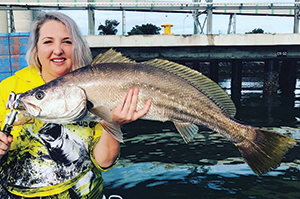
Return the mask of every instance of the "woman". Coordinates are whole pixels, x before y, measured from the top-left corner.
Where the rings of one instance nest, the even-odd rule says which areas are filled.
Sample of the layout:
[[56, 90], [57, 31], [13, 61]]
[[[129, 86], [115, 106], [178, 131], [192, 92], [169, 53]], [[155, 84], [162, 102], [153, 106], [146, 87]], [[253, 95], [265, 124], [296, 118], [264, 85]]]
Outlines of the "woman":
[[[0, 131], [0, 185], [0, 198], [25, 198], [29, 197], [48, 198], [100, 198], [103, 186], [101, 171], [105, 171], [113, 167], [117, 161], [119, 154], [119, 143], [99, 125], [91, 122], [81, 125], [73, 125], [46, 124], [38, 120], [30, 119], [23, 115], [19, 115], [16, 124], [11, 132], [12, 136], [7, 136]], [[19, 71], [13, 76], [2, 81], [0, 85], [0, 120], [2, 130], [6, 118], [10, 111], [5, 109], [6, 101], [11, 91], [21, 93], [46, 83], [75, 69], [88, 64], [91, 60], [91, 53], [85, 40], [75, 22], [67, 16], [58, 12], [50, 12], [39, 15], [35, 22], [31, 32], [28, 51], [26, 56], [29, 66]], [[138, 89], [134, 88], [125, 94], [118, 106], [112, 110], [112, 117], [115, 122], [120, 125], [136, 120], [146, 114], [150, 106], [149, 100], [142, 110], [136, 111]]]

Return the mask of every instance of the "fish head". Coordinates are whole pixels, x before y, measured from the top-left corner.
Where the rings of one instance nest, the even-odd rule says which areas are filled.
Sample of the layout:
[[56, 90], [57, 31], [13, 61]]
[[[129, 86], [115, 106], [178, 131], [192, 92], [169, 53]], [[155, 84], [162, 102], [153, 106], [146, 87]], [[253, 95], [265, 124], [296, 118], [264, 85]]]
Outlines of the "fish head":
[[15, 106], [17, 110], [28, 113], [31, 116], [37, 119], [39, 119], [45, 122], [59, 123], [60, 124], [67, 123], [71, 123], [75, 121], [79, 118], [83, 118], [87, 111], [87, 101], [86, 97], [85, 92], [82, 88], [75, 86], [53, 86], [43, 85], [45, 86], [38, 87], [20, 95], [17, 101]]

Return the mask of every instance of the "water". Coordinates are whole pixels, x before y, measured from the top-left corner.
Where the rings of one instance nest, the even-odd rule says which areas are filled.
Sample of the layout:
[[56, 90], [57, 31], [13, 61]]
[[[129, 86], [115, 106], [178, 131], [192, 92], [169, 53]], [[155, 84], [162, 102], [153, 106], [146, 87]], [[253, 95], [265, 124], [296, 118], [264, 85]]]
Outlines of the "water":
[[[280, 167], [262, 176], [257, 177], [244, 162], [237, 148], [230, 142], [219, 134], [203, 127], [200, 132], [191, 143], [186, 145], [171, 122], [164, 123], [147, 121], [138, 121], [124, 126], [125, 143], [121, 145], [121, 157], [117, 166], [109, 172], [103, 173], [105, 184], [105, 195], [117, 194], [126, 199], [183, 199], [216, 198], [221, 199], [236, 198], [240, 199], [247, 198], [251, 199], [264, 198], [300, 198], [300, 158], [298, 145], [288, 152], [282, 162]], [[298, 140], [300, 139], [300, 125], [295, 118], [300, 116], [298, 99], [299, 95], [300, 81], [297, 81], [297, 89], [295, 93], [295, 101], [293, 106], [284, 104], [278, 95], [275, 99], [264, 99], [262, 91], [262, 77], [243, 77], [241, 106], [238, 110], [237, 118], [243, 122], [256, 126], [264, 127], [290, 136]], [[219, 83], [224, 90], [230, 94], [230, 79], [224, 78]]]

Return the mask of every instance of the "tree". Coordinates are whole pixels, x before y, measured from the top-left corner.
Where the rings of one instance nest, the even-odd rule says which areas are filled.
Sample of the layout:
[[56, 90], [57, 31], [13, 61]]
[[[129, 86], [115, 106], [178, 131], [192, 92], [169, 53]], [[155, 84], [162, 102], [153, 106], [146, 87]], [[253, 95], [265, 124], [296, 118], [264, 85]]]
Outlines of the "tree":
[[158, 27], [155, 25], [147, 23], [146, 25], [143, 24], [142, 26], [136, 25], [135, 28], [134, 26], [130, 32], [128, 32], [128, 35], [146, 35], [161, 34], [158, 32], [162, 29], [159, 27]]
[[261, 28], [257, 28], [253, 29], [253, 30], [249, 32], [245, 32], [245, 34], [264, 34], [264, 30]]
[[116, 20], [114, 20], [106, 19], [105, 21], [105, 25], [100, 24], [98, 28], [98, 29], [100, 32], [99, 31], [99, 35], [116, 35], [118, 31], [116, 28], [119, 24], [120, 23]]

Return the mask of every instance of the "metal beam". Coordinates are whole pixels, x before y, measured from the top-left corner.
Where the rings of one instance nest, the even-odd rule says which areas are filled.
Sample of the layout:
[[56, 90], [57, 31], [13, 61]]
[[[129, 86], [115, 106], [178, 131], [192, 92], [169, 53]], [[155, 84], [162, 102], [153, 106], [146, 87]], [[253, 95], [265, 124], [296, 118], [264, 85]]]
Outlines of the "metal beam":
[[126, 13], [124, 9], [122, 12], [122, 35], [126, 35]]
[[[88, 10], [88, 35], [95, 35], [95, 10], [99, 10], [122, 11], [122, 34], [125, 35], [125, 11], [159, 12], [163, 12], [184, 13], [193, 14], [194, 20], [194, 33], [203, 33], [205, 22], [207, 29], [207, 34], [212, 34], [213, 14], [248, 15], [271, 16], [283, 16], [294, 17], [294, 33], [299, 33], [299, 10], [300, 4], [299, 0], [295, 0], [295, 2], [259, 3], [213, 3], [213, 0], [207, 0], [203, 3], [199, 0], [194, 0], [191, 3], [183, 2], [130, 2], [132, 1], [116, 2], [95, 2], [95, 0], [87, 0], [87, 2], [59, 2], [52, 0], [54, 2], [44, 3], [18, 3], [4, 2], [0, 3], [0, 10], [8, 10], [8, 12], [15, 10], [30, 10], [34, 11], [43, 10]], [[202, 26], [198, 18], [202, 13], [206, 13], [206, 17]], [[235, 24], [233, 21], [233, 28], [235, 33]]]
[[[95, 35], [95, 17], [94, 8], [92, 4], [89, 4], [88, 7], [88, 31], [89, 29], [88, 34], [91, 35]], [[88, 2], [92, 2], [95, 0], [88, 0]]]
[[[193, 27], [194, 31], [194, 34], [198, 34], [198, 27], [199, 23], [195, 22], [198, 20], [198, 16], [199, 12], [198, 10], [193, 10], [192, 14], [194, 21], [194, 29]], [[199, 2], [199, 0], [193, 0], [194, 3]], [[201, 0], [200, 1], [201, 3]]]
[[[112, 47], [117, 50], [127, 52], [123, 54], [127, 56], [130, 54], [130, 58], [136, 61], [143, 61], [151, 59], [160, 58], [169, 60], [174, 61], [183, 61], [187, 62], [200, 61], [206, 62], [213, 61], [228, 61], [238, 59], [236, 60], [253, 61], [261, 61], [273, 59], [276, 60], [299, 60], [300, 56], [299, 50], [299, 46], [291, 46], [293, 47], [287, 46], [267, 46], [241, 46], [237, 47], [231, 46], [213, 46], [207, 47], [208, 46], [183, 47], [149, 47], [122, 47], [124, 46], [116, 47], [112, 46], [108, 47], [104, 47], [102, 46], [91, 48], [94, 56], [98, 55], [100, 53], [104, 52], [108, 49]], [[289, 54], [285, 57], [278, 57], [275, 52], [279, 51], [283, 48], [289, 48]]]
[[213, 20], [213, 3], [212, 5], [213, 0], [207, 0], [208, 4], [207, 5], [206, 11], [207, 9], [207, 34], [212, 34]]
[[290, 2], [266, 3], [268, 2], [260, 3], [216, 3], [208, 2], [204, 3], [198, 2], [193, 2], [189, 3], [185, 2], [85, 2], [81, 3], [77, 2], [63, 3], [59, 2], [47, 3], [18, 3], [4, 2], [0, 4], [0, 10], [45, 10], [49, 9], [70, 10], [87, 10], [91, 5], [94, 10], [112, 10], [119, 11], [123, 10], [130, 11], [157, 12], [170, 12], [191, 13], [195, 10], [205, 11], [209, 6], [212, 10], [213, 14], [228, 14], [235, 13], [243, 15], [260, 15], [287, 16], [294, 17], [294, 10], [297, 9], [300, 4], [300, 2]]
[[233, 28], [232, 33], [232, 34], [236, 34], [236, 13], [232, 14], [231, 13], [229, 20], [228, 29], [227, 34], [231, 34], [231, 26]]
[[13, 10], [8, 10], [7, 12], [8, 18], [7, 16], [8, 22], [8, 32], [11, 33], [15, 32], [15, 26], [14, 19]]
[[[299, 13], [300, 11], [298, 5], [299, 6], [299, 4], [297, 5], [298, 9], [295, 9], [294, 12], [294, 26], [293, 33], [299, 33]], [[300, 2], [300, 0], [295, 0], [295, 2]]]
[[204, 34], [204, 28], [206, 24], [207, 20], [207, 14], [204, 20], [202, 26], [200, 20], [199, 21], [199, 16], [201, 16], [201, 14], [206, 14], [206, 12], [202, 13], [195, 12], [194, 14], [193, 12], [194, 24], [194, 34]]

